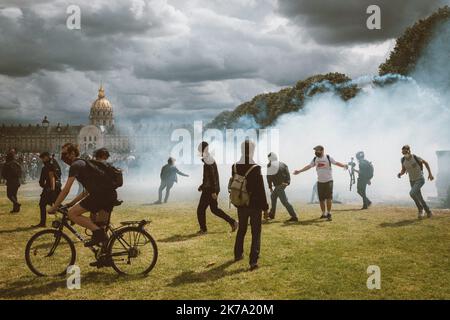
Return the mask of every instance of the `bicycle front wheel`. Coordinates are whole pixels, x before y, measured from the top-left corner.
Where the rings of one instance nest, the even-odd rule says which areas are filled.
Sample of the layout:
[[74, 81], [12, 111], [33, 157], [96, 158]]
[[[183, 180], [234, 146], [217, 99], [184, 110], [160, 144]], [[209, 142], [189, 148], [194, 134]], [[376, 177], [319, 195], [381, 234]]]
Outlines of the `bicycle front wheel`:
[[71, 239], [60, 230], [50, 230], [44, 230], [37, 233], [28, 241], [25, 251], [25, 257], [27, 265], [33, 273], [39, 276], [61, 276], [65, 275], [69, 266], [74, 264], [76, 259], [76, 253], [74, 245]]
[[157, 245], [155, 241], [148, 232], [137, 227], [126, 227], [116, 231], [109, 245], [109, 251], [111, 265], [116, 272], [120, 274], [135, 275], [143, 275], [147, 274], [152, 270], [156, 263], [158, 255]]

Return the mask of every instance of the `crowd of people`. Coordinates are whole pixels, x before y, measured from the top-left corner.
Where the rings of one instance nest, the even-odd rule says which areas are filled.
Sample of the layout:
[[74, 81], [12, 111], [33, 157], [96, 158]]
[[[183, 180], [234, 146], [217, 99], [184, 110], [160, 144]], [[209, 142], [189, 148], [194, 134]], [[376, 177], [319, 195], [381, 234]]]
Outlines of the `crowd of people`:
[[[106, 241], [107, 237], [103, 228], [92, 219], [92, 215], [105, 217], [102, 221], [109, 221], [109, 217], [114, 207], [122, 203], [117, 198], [116, 189], [122, 185], [122, 171], [116, 167], [133, 167], [138, 159], [124, 155], [112, 155], [104, 148], [95, 151], [93, 155], [82, 155], [76, 144], [68, 143], [62, 147], [60, 158], [62, 163], [55, 156], [47, 152], [25, 156], [12, 149], [5, 155], [1, 170], [1, 176], [6, 182], [7, 196], [13, 206], [11, 213], [19, 213], [21, 205], [17, 196], [24, 174], [24, 160], [39, 167], [39, 184], [42, 189], [39, 203], [40, 213], [40, 222], [34, 227], [45, 227], [47, 214], [54, 214], [67, 197], [75, 181], [79, 183], [81, 187], [76, 197], [66, 204], [69, 208], [68, 215], [72, 222], [92, 231], [92, 238], [84, 245], [89, 246], [98, 245]], [[249, 223], [251, 228], [250, 270], [257, 269], [260, 249], [262, 221], [275, 219], [278, 198], [286, 209], [290, 217], [287, 223], [299, 222], [298, 213], [289, 201], [285, 191], [292, 182], [288, 166], [277, 158], [274, 152], [268, 153], [267, 182], [270, 192], [270, 207], [267, 199], [261, 167], [254, 161], [255, 145], [252, 141], [247, 140], [241, 144], [241, 159], [231, 166], [231, 176], [228, 186], [230, 201], [237, 209], [238, 221], [234, 219], [219, 207], [220, 180], [216, 162], [209, 150], [209, 144], [204, 141], [197, 148], [203, 164], [202, 182], [198, 189], [201, 193], [197, 208], [197, 216], [199, 228], [198, 234], [203, 235], [207, 233], [206, 211], [209, 207], [213, 214], [222, 219], [230, 226], [231, 232], [237, 231], [234, 249], [234, 257], [236, 261], [243, 259], [244, 241]], [[317, 175], [317, 190], [322, 218], [332, 222], [333, 186], [333, 165], [348, 170], [348, 164], [336, 161], [333, 157], [325, 153], [325, 148], [320, 145], [314, 147], [314, 156], [310, 163], [300, 169], [293, 171], [293, 175], [298, 175], [315, 167]], [[402, 147], [401, 169], [398, 178], [408, 173], [411, 187], [410, 195], [418, 209], [418, 218], [432, 217], [432, 213], [421, 193], [421, 189], [425, 183], [424, 166], [428, 173], [428, 181], [434, 179], [428, 162], [411, 152], [410, 146], [406, 145]], [[368, 209], [372, 204], [367, 195], [367, 186], [371, 184], [374, 173], [373, 164], [365, 158], [365, 153], [361, 151], [356, 154], [359, 169], [351, 168], [358, 174], [357, 191], [362, 199], [362, 210]], [[166, 203], [178, 175], [189, 177], [175, 166], [175, 158], [169, 158], [167, 164], [162, 167], [160, 175], [161, 183], [156, 204]], [[67, 177], [63, 186], [64, 170], [67, 170]], [[91, 217], [84, 216], [87, 211], [91, 213]], [[166, 190], [164, 201], [161, 193]]]

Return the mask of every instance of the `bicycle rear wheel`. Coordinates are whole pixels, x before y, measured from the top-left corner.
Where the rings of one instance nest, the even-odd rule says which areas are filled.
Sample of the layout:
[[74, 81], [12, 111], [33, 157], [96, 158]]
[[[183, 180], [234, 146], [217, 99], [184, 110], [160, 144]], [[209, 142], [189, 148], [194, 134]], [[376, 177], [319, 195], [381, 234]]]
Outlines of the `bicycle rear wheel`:
[[66, 274], [68, 266], [73, 265], [76, 259], [76, 253], [74, 245], [71, 239], [64, 233], [58, 230], [49, 229], [38, 232], [28, 241], [25, 251], [25, 257], [27, 265], [33, 273], [39, 276], [62, 276]]
[[116, 272], [120, 274], [135, 275], [144, 275], [149, 273], [153, 268], [157, 262], [158, 252], [156, 243], [149, 233], [138, 227], [126, 227], [116, 231], [110, 242], [108, 249], [111, 265]]

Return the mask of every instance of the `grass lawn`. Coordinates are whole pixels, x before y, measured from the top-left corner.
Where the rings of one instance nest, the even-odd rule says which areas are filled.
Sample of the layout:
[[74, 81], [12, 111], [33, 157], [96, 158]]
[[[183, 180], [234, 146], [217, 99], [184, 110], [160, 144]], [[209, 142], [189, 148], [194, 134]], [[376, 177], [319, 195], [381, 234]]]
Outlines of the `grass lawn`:
[[[299, 209], [301, 221], [297, 224], [284, 224], [287, 217], [286, 211], [281, 206], [276, 220], [263, 225], [260, 269], [252, 272], [247, 271], [249, 242], [246, 243], [246, 260], [236, 263], [232, 263], [235, 234], [230, 234], [228, 225], [211, 214], [207, 216], [209, 234], [197, 237], [196, 203], [176, 203], [160, 206], [143, 205], [138, 203], [124, 204], [115, 211], [113, 221], [117, 222], [130, 219], [150, 218], [152, 222], [147, 228], [158, 242], [159, 258], [156, 267], [147, 277], [119, 277], [111, 268], [95, 269], [87, 265], [93, 261], [92, 253], [77, 242], [77, 264], [82, 268], [81, 290], [67, 290], [65, 279], [36, 277], [28, 269], [24, 260], [24, 250], [27, 240], [38, 230], [29, 228], [38, 221], [37, 199], [23, 199], [22, 213], [14, 215], [9, 214], [10, 205], [4, 198], [4, 187], [2, 187], [0, 205], [0, 298], [5, 299], [415, 299], [450, 299], [450, 217], [448, 210], [435, 210], [435, 218], [418, 221], [414, 208], [403, 208], [375, 206], [367, 211], [360, 211], [352, 206], [337, 205], [334, 211], [334, 222], [319, 220], [318, 206], [295, 203], [295, 207]], [[378, 265], [381, 269], [381, 290], [367, 290], [366, 283], [368, 277], [366, 270], [369, 265]], [[226, 209], [231, 213], [236, 216], [235, 209]], [[228, 208], [224, 201], [221, 208]]]

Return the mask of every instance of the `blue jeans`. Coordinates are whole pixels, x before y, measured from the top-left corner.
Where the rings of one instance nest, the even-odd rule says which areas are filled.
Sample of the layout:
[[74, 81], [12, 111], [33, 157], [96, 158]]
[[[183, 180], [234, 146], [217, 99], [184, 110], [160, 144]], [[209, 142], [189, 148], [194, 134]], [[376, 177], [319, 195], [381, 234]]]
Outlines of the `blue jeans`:
[[275, 215], [277, 203], [278, 197], [285, 208], [286, 208], [288, 212], [291, 217], [296, 218], [297, 216], [292, 206], [289, 202], [286, 195], [285, 190], [286, 186], [281, 185], [277, 186], [276, 186], [271, 194], [271, 209], [269, 215], [274, 219]]
[[410, 195], [411, 197], [414, 201], [419, 211], [426, 210], [424, 211], [428, 213], [431, 211], [430, 210], [423, 197], [421, 191], [421, 189], [425, 183], [425, 177], [424, 179], [423, 177], [419, 179], [414, 181], [410, 181], [411, 188]]

